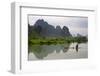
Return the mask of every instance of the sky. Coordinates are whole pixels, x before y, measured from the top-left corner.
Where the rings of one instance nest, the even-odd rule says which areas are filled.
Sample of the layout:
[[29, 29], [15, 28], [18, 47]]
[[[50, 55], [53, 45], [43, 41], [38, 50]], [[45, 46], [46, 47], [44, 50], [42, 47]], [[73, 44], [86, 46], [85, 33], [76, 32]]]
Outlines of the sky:
[[75, 17], [69, 17], [65, 16], [67, 17], [55, 16], [44, 16], [40, 15], [42, 16], [38, 15], [40, 16], [33, 15], [29, 15], [28, 17], [28, 21], [30, 25], [34, 25], [35, 23], [38, 19], [42, 19], [55, 27], [59, 25], [62, 29], [64, 27], [62, 26], [67, 26], [69, 29], [70, 33], [74, 36], [78, 35], [76, 34], [82, 34], [80, 35], [87, 36], [88, 34], [88, 17], [77, 17], [79, 16]]

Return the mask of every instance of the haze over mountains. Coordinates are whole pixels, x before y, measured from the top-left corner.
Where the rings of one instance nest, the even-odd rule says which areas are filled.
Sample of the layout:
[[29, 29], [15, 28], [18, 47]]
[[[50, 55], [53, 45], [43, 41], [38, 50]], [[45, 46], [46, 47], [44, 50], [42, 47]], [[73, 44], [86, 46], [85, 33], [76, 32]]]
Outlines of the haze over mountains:
[[28, 24], [28, 34], [32, 36], [33, 35], [34, 36], [47, 37], [67, 37], [72, 36], [70, 32], [68, 27], [67, 26], [63, 26], [63, 28], [60, 27], [60, 25], [58, 25], [55, 27], [52, 25], [47, 23], [49, 22], [47, 22], [42, 19], [38, 19], [33, 26], [30, 26], [30, 24]]

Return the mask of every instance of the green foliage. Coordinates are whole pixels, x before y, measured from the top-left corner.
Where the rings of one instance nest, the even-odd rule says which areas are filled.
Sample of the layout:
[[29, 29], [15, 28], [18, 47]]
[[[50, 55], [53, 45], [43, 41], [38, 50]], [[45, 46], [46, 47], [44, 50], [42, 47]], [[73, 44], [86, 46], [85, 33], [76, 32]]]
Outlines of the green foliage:
[[80, 43], [87, 42], [89, 40], [85, 37], [68, 37], [64, 38], [37, 38], [29, 39], [28, 43], [29, 41], [29, 45], [33, 44], [32, 45], [38, 44], [40, 45], [47, 44], [47, 45], [54, 44], [60, 44], [69, 43], [76, 42]]

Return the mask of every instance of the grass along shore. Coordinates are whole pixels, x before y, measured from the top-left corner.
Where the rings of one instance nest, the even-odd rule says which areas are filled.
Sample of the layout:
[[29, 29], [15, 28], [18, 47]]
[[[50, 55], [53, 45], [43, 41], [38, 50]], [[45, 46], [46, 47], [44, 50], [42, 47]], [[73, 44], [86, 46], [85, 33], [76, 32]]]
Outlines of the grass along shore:
[[59, 44], [70, 43], [75, 42], [79, 43], [83, 43], [88, 41], [87, 37], [68, 37], [64, 38], [38, 38], [28, 39], [28, 44], [31, 45], [40, 45], [47, 44], [45, 45], [55, 44]]

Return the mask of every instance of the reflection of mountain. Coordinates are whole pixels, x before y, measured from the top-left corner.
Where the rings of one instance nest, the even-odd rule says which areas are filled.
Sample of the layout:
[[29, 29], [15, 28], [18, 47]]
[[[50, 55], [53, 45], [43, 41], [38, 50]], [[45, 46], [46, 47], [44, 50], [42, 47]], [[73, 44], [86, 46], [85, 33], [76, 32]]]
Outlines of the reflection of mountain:
[[[48, 57], [47, 56], [55, 51], [56, 53], [60, 53], [61, 51], [65, 53], [66, 52], [68, 51], [70, 44], [65, 44], [61, 45], [62, 44], [58, 45], [34, 45], [30, 46], [28, 50], [29, 50], [29, 53], [33, 53], [38, 59], [43, 59], [44, 57]], [[66, 47], [68, 48], [63, 48]]]
[[68, 27], [64, 26], [62, 29], [60, 26], [56, 26], [56, 28], [52, 25], [48, 24], [47, 22], [42, 19], [38, 19], [40, 20], [37, 20], [35, 24], [32, 26], [31, 27], [28, 23], [29, 36], [35, 35], [33, 36], [35, 37], [39, 37], [37, 36], [44, 37], [65, 37], [72, 36], [69, 31]]

